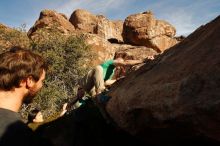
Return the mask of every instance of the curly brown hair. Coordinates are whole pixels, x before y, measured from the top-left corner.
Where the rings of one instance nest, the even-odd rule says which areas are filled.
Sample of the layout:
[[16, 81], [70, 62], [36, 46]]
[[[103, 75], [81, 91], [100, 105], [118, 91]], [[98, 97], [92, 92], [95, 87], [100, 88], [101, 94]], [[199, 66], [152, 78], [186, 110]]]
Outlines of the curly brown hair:
[[0, 54], [0, 90], [4, 90], [8, 91], [16, 87], [20, 86], [21, 79], [22, 80], [30, 76], [36, 81], [38, 81], [43, 71], [47, 69], [47, 66], [43, 58], [39, 55], [34, 53], [29, 50], [18, 47], [13, 47], [8, 51], [4, 53]]

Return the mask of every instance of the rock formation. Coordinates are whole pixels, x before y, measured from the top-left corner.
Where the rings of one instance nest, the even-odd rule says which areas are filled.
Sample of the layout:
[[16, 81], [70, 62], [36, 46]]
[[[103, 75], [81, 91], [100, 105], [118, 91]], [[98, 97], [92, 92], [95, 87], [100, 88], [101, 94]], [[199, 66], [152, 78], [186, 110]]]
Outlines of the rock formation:
[[[113, 57], [115, 53], [125, 58], [134, 59], [143, 59], [151, 55], [156, 55], [161, 51], [163, 54], [158, 55], [155, 60], [146, 62], [141, 68], [134, 72], [129, 73], [127, 77], [115, 83], [108, 94], [111, 98], [106, 105], [106, 111], [117, 125], [120, 128], [128, 132], [139, 140], [156, 145], [171, 145], [175, 146], [183, 145], [187, 145], [202, 138], [215, 141], [218, 145], [220, 142], [220, 94], [219, 90], [220, 86], [220, 41], [220, 17], [204, 26], [202, 26], [187, 38], [175, 38], [175, 28], [167, 22], [160, 20], [156, 20], [151, 12], [145, 12], [141, 14], [136, 14], [128, 16], [124, 23], [121, 21], [111, 21], [101, 15], [94, 15], [84, 10], [77, 10], [73, 13], [68, 21], [67, 17], [63, 14], [48, 10], [43, 10], [35, 24], [28, 32], [29, 37], [34, 39], [40, 31], [44, 29], [48, 30], [55, 29], [65, 35], [70, 35], [79, 33], [84, 35], [87, 43], [98, 56], [88, 64], [93, 66]], [[0, 48], [6, 48], [14, 44], [19, 44], [19, 39], [14, 42], [9, 40], [4, 39], [3, 31], [9, 34], [14, 30], [0, 24]], [[80, 125], [83, 130], [83, 134], [87, 134], [87, 130], [82, 123], [85, 118], [79, 119], [75, 117], [77, 124], [71, 126], [75, 127], [68, 134], [70, 134]], [[70, 135], [65, 135], [65, 131], [61, 135], [55, 132], [55, 135], [62, 140], [61, 136], [68, 139], [70, 144], [74, 143]], [[93, 133], [94, 127], [89, 125], [90, 133]], [[106, 138], [104, 143], [108, 142], [109, 138], [102, 135]], [[184, 40], [176, 45], [179, 40]], [[60, 140], [54, 139], [55, 143]], [[207, 146], [212, 145], [212, 143], [208, 143]], [[54, 138], [53, 132], [51, 138]], [[66, 140], [61, 142], [65, 144]], [[81, 131], [81, 129], [76, 130]], [[78, 135], [78, 133], [73, 134]]]
[[78, 9], [79, 10], [75, 10], [72, 14], [69, 21], [74, 25], [76, 29], [83, 31], [81, 32], [93, 33], [91, 34], [96, 34], [101, 37], [102, 37], [107, 40], [112, 38], [116, 39], [121, 42], [123, 41], [122, 38], [122, 34], [123, 22], [121, 21], [111, 21], [106, 18], [102, 15], [94, 15], [87, 11], [86, 10]]
[[127, 17], [124, 23], [123, 30], [123, 38], [125, 42], [130, 44], [146, 46], [154, 49], [159, 52], [162, 52], [167, 49], [171, 47], [177, 43], [177, 41], [174, 37], [176, 32], [175, 28], [172, 25], [165, 21], [160, 20], [156, 20], [151, 12], [145, 12], [143, 13], [131, 15]]
[[[153, 14], [149, 13], [137, 14], [129, 16], [124, 22], [119, 20], [115, 21], [111, 21], [102, 15], [94, 15], [87, 11], [82, 9], [78, 9], [73, 12], [68, 21], [67, 17], [63, 14], [54, 11], [48, 10], [43, 10], [40, 15], [34, 26], [29, 30], [28, 35], [32, 40], [36, 40], [38, 35], [47, 29], [48, 33], [54, 30], [59, 32], [65, 35], [83, 35], [87, 36], [87, 43], [91, 46], [93, 51], [97, 51], [98, 58], [92, 62], [95, 63], [99, 63], [107, 59], [112, 58], [114, 51], [120, 51], [120, 49], [130, 45], [135, 45], [129, 48], [152, 48], [158, 52], [153, 54], [156, 54], [162, 52], [177, 43], [177, 39], [174, 38], [175, 32], [175, 28], [168, 23], [164, 21], [155, 19]], [[141, 56], [149, 56], [148, 52], [143, 53], [145, 49], [139, 52], [146, 54]], [[122, 51], [126, 53], [126, 48]], [[127, 44], [123, 44], [125, 40]]]
[[82, 30], [83, 32], [94, 33], [96, 29], [97, 21], [98, 21], [96, 16], [85, 10], [78, 9], [74, 11], [70, 17], [69, 21], [74, 25], [76, 29]]
[[29, 30], [28, 35], [30, 38], [34, 39], [37, 35], [42, 29], [51, 30], [55, 30], [61, 32], [63, 34], [68, 34], [74, 32], [75, 30], [74, 26], [68, 21], [66, 16], [63, 14], [55, 12], [57, 11], [47, 10], [43, 10], [40, 14], [40, 15], [39, 19], [35, 22], [34, 26]]
[[[191, 144], [197, 140], [211, 139], [216, 142], [216, 146], [220, 144], [220, 72], [220, 15], [218, 18], [204, 26], [201, 27], [179, 44], [160, 55], [154, 60], [147, 63], [138, 70], [130, 74], [124, 79], [115, 84], [108, 95], [112, 97], [107, 104], [106, 109], [111, 118], [116, 122], [119, 127], [147, 142], [158, 145], [178, 145]], [[148, 23], [154, 25], [152, 21], [151, 21]], [[207, 146], [213, 143], [206, 143]]]
[[53, 31], [57, 31], [62, 34], [65, 35], [84, 35], [86, 39], [87, 44], [91, 46], [92, 50], [93, 51], [97, 53], [97, 58], [96, 58], [91, 62], [89, 62], [89, 65], [96, 65], [104, 60], [114, 57], [115, 49], [108, 40], [109, 39], [115, 39], [118, 41], [122, 42], [122, 34], [121, 36], [123, 23], [122, 21], [110, 21], [106, 18], [105, 17], [100, 15], [96, 16], [84, 10], [75, 10], [70, 18], [70, 20], [73, 24], [70, 23], [65, 15], [54, 11], [48, 10], [43, 10], [40, 14], [40, 16], [33, 27], [29, 30], [28, 35], [32, 40], [38, 40], [39, 33], [43, 32], [48, 31], [47, 33], [49, 33]]
[[137, 46], [122, 44], [114, 44], [112, 45], [116, 50], [115, 54], [121, 56], [123, 58], [127, 59], [131, 59], [138, 60], [138, 59], [142, 60], [148, 57], [149, 56], [153, 56], [159, 54], [156, 51], [151, 48], [148, 48], [144, 46]]
[[101, 37], [98, 36], [93, 34], [84, 33], [84, 37], [86, 42], [91, 48], [92, 51], [97, 55], [95, 59], [94, 57], [94, 60], [91, 60], [88, 65], [90, 66], [94, 66], [101, 63], [105, 60], [108, 60], [109, 58], [113, 58], [115, 53], [115, 48], [106, 40]]

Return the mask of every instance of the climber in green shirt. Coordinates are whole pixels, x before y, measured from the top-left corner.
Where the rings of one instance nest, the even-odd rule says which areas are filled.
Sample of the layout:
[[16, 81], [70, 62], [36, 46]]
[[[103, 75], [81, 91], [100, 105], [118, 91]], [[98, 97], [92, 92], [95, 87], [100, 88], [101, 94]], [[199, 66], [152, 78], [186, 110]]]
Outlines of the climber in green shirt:
[[112, 78], [113, 77], [115, 72], [115, 68], [122, 66], [130, 65], [134, 65], [139, 64], [144, 62], [141, 60], [125, 60], [122, 58], [118, 58], [114, 59], [108, 60], [101, 64], [96, 66], [95, 68], [91, 70], [82, 78], [78, 81], [79, 86], [85, 90], [83, 91], [85, 91], [93, 97], [105, 90], [106, 86], [109, 86], [115, 82], [117, 80]]

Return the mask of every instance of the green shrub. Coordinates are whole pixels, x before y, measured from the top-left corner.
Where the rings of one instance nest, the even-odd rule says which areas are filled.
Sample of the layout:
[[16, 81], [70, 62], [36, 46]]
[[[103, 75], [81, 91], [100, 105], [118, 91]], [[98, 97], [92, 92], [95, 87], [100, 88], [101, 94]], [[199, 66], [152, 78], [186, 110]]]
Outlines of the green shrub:
[[22, 25], [21, 26], [21, 27], [13, 29], [5, 27], [2, 24], [0, 27], [0, 53], [1, 53], [6, 50], [12, 46], [19, 46], [25, 48], [29, 48], [30, 46], [30, 41], [28, 37], [27, 38], [26, 28], [25, 30], [26, 25], [24, 24]]
[[9, 46], [1, 46], [1, 42], [0, 45], [0, 53], [4, 51], [8, 48], [12, 46], [20, 46], [25, 48], [29, 48], [33, 51], [43, 56], [46, 60], [49, 66], [47, 73], [46, 79], [44, 85], [42, 89], [39, 93], [34, 99], [33, 103], [29, 105], [23, 105], [21, 111], [22, 117], [27, 118], [28, 112], [36, 107], [42, 109], [44, 117], [49, 118], [53, 117], [55, 115], [60, 115], [58, 114], [61, 110], [62, 104], [67, 101], [74, 97], [76, 93], [76, 80], [83, 76], [90, 68], [84, 66], [87, 64], [86, 60], [91, 60], [95, 55], [90, 51], [90, 47], [85, 44], [83, 36], [69, 35], [64, 35], [59, 32], [56, 27], [49, 29], [41, 29], [37, 31], [37, 36], [34, 40], [30, 40], [27, 36], [27, 34], [24, 26], [17, 29], [9, 29], [4, 27], [0, 27], [0, 43], [2, 40], [9, 43]]
[[39, 38], [37, 42], [32, 42], [32, 50], [42, 55], [46, 59], [49, 66], [46, 79], [44, 88], [42, 90], [39, 94], [35, 99], [33, 105], [40, 107], [44, 110], [44, 115], [48, 116], [53, 115], [60, 111], [63, 103], [69, 100], [75, 96], [76, 92], [76, 81], [86, 73], [90, 68], [83, 66], [87, 63], [86, 60], [91, 59], [95, 56], [91, 51], [89, 46], [85, 44], [83, 36], [78, 36], [72, 35], [68, 36], [62, 35], [58, 32], [54, 31], [46, 32], [49, 30], [40, 30], [42, 31], [37, 33]]

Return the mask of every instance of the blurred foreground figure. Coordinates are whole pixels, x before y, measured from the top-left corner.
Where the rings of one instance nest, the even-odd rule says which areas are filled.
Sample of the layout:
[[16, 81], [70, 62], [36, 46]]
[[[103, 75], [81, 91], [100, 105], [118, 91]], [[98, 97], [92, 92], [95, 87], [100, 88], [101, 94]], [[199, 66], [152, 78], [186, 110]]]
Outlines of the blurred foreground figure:
[[24, 102], [27, 104], [31, 102], [33, 98], [43, 85], [43, 81], [45, 78], [46, 65], [42, 57], [27, 50], [22, 49], [17, 47], [13, 47], [10, 51], [0, 54], [0, 146], [13, 146], [17, 145], [22, 146], [47, 146], [52, 145], [47, 141], [34, 134], [34, 132], [22, 121], [18, 112]]

